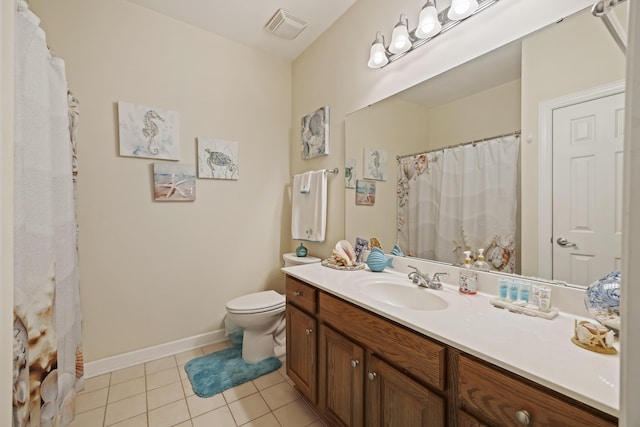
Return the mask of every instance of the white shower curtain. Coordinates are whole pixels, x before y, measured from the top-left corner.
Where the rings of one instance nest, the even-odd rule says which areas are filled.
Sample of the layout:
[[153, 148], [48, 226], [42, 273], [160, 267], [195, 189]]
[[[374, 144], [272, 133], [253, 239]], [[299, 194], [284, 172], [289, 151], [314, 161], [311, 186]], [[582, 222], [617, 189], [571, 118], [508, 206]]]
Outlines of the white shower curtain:
[[82, 387], [83, 372], [75, 207], [72, 171], [72, 147], [67, 86], [64, 62], [49, 53], [44, 32], [39, 26], [39, 19], [30, 11], [25, 1], [15, 1], [15, 70], [14, 211], [14, 343], [13, 426], [66, 426], [73, 420], [75, 409], [75, 392]]
[[506, 272], [515, 272], [515, 245], [519, 136], [514, 135], [413, 156], [400, 159], [398, 175], [398, 243], [406, 255], [458, 264], [464, 261], [463, 251], [470, 250], [476, 256], [480, 248], [485, 249], [486, 257], [493, 269]]

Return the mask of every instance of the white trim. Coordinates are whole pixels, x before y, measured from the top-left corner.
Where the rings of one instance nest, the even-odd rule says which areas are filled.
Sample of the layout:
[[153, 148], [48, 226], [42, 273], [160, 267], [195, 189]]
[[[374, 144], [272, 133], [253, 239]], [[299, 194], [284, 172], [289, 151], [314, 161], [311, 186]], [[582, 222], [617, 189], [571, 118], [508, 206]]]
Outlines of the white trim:
[[621, 80], [568, 95], [541, 102], [539, 106], [539, 144], [538, 183], [538, 276], [552, 278], [552, 245], [551, 238], [553, 234], [552, 225], [552, 189], [553, 185], [552, 172], [553, 149], [552, 151], [553, 110], [625, 92], [625, 81]]
[[215, 331], [158, 345], [89, 362], [85, 363], [85, 378], [89, 378], [142, 363], [177, 354], [197, 348], [215, 343], [220, 342], [225, 340], [225, 329]]

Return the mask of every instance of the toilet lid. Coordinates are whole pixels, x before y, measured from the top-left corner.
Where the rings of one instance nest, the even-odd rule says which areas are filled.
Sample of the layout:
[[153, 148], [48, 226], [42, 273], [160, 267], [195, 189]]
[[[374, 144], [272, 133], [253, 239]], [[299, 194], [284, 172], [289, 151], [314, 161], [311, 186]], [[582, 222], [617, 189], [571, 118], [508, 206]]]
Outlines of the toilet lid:
[[226, 310], [232, 312], [255, 313], [275, 310], [284, 307], [286, 303], [285, 296], [278, 293], [272, 290], [269, 290], [250, 294], [238, 297], [231, 300], [226, 304]]

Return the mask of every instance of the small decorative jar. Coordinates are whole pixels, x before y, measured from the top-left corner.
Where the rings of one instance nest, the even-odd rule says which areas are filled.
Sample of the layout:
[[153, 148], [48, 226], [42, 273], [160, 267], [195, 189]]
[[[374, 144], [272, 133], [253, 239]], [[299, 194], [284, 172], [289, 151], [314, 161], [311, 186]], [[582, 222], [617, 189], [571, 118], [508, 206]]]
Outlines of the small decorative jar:
[[296, 250], [296, 255], [299, 257], [306, 257], [308, 252], [307, 248], [305, 247], [304, 246], [302, 242], [299, 247]]

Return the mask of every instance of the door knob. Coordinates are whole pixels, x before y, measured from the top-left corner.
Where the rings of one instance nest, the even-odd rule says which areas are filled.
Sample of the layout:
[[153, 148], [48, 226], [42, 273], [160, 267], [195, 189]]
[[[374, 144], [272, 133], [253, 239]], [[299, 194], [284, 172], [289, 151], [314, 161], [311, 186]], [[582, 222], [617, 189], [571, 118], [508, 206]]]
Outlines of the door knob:
[[560, 237], [557, 240], [558, 245], [559, 245], [563, 247], [577, 247], [577, 245], [575, 243], [571, 242], [569, 242], [566, 238]]
[[302, 295], [302, 292], [300, 291], [295, 291], [294, 290], [293, 295], [297, 297]]
[[313, 331], [311, 328], [307, 328], [306, 331], [306, 335], [311, 335]]
[[352, 360], [351, 362], [351, 366], [354, 368], [358, 367], [359, 365], [359, 361], [357, 360]]
[[375, 372], [369, 372], [368, 375], [368, 379], [372, 381], [374, 381], [376, 379], [377, 375]]

